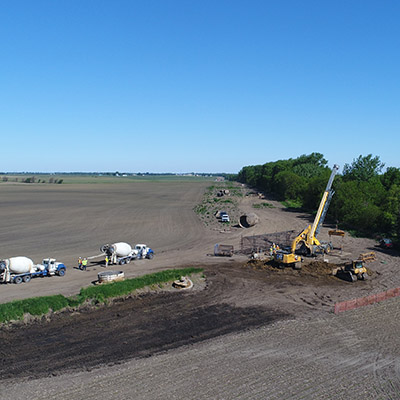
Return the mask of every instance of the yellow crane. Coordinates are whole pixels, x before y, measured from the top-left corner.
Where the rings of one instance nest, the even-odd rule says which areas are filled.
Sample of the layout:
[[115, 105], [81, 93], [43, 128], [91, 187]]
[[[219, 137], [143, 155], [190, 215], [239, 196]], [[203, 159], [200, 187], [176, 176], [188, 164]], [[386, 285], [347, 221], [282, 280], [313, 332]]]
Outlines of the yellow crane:
[[313, 224], [306, 227], [293, 241], [291, 245], [290, 252], [280, 251], [275, 252], [274, 259], [280, 266], [292, 266], [295, 268], [301, 268], [300, 264], [301, 258], [299, 255], [295, 254], [297, 247], [300, 243], [299, 253], [303, 255], [312, 256], [321, 253], [327, 253], [331, 250], [332, 246], [330, 243], [320, 243], [316, 236], [319, 232], [319, 230], [325, 218], [331, 200], [334, 193], [332, 187], [333, 181], [338, 170], [339, 166], [335, 164], [333, 167], [329, 180], [323, 195], [316, 215]]

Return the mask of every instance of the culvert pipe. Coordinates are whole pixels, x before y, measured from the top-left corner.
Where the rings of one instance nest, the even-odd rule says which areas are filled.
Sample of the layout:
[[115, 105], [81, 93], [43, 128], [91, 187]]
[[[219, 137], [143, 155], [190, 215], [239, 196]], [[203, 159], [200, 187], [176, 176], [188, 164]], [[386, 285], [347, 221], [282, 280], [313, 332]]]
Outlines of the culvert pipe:
[[243, 228], [247, 228], [251, 227], [255, 225], [259, 222], [259, 217], [254, 213], [250, 213], [240, 216], [239, 223], [239, 225]]
[[115, 271], [109, 270], [111, 271], [105, 271], [98, 273], [98, 282], [101, 283], [105, 283], [115, 281], [123, 280], [124, 278], [124, 272], [122, 271]]

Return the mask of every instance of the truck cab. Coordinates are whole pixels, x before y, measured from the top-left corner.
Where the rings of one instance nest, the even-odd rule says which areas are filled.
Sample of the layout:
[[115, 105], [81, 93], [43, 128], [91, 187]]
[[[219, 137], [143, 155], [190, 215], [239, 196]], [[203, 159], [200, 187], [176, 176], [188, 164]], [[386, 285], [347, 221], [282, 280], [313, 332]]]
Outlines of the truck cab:
[[134, 249], [134, 254], [135, 254], [137, 259], [147, 258], [149, 259], [153, 258], [154, 254], [154, 251], [146, 245], [144, 244], [137, 244]]
[[56, 274], [61, 276], [65, 275], [66, 269], [65, 265], [63, 263], [57, 262], [56, 263], [56, 259], [52, 258], [47, 258], [42, 260], [42, 265], [49, 275], [54, 275]]

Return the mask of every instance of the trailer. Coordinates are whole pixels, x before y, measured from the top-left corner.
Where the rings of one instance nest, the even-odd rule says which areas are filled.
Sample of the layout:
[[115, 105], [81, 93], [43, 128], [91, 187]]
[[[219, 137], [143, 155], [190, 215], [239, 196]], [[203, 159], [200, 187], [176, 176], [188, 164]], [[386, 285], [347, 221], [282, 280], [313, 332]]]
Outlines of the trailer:
[[217, 256], [228, 257], [232, 257], [232, 256], [234, 252], [234, 248], [232, 245], [216, 244], [215, 243], [214, 250], [214, 255]]

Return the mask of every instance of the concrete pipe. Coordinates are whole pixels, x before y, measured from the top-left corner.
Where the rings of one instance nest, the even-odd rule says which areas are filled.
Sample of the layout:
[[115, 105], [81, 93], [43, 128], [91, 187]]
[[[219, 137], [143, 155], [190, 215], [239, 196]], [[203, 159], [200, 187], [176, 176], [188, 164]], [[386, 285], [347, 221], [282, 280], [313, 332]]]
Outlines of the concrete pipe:
[[106, 271], [98, 273], [98, 282], [101, 283], [105, 283], [115, 281], [123, 280], [124, 278], [124, 272], [122, 271]]
[[259, 222], [259, 217], [254, 213], [248, 213], [250, 214], [245, 214], [240, 217], [239, 221], [239, 225], [243, 228], [247, 228], [251, 227], [255, 225]]

